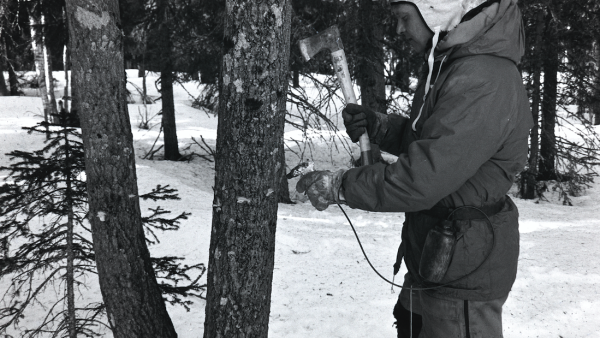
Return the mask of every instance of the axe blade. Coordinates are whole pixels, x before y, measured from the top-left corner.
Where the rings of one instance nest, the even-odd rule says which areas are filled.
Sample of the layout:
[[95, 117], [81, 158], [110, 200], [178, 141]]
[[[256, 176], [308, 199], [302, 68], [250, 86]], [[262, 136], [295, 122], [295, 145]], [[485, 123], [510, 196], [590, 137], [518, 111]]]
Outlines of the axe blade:
[[305, 61], [309, 61], [313, 56], [322, 50], [328, 50], [332, 52], [344, 49], [341, 39], [339, 30], [336, 24], [313, 36], [303, 39], [298, 42], [301, 53]]

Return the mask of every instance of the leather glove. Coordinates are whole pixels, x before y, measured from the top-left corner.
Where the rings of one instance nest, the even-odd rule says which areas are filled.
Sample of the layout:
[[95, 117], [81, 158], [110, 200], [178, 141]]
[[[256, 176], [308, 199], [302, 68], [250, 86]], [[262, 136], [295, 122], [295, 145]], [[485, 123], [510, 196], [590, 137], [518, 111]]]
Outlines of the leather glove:
[[314, 171], [303, 175], [297, 183], [296, 188], [297, 192], [306, 194], [314, 207], [318, 210], [321, 211], [325, 210], [330, 204], [341, 203], [339, 192], [342, 182], [342, 178], [345, 170], [341, 169], [335, 172], [327, 171]]
[[377, 113], [367, 107], [350, 103], [342, 110], [342, 115], [347, 134], [354, 143], [358, 142], [359, 138], [366, 131], [370, 137], [370, 142], [378, 144], [378, 136], [384, 137], [382, 135], [377, 135], [383, 132], [378, 129], [387, 125], [382, 121], [388, 117], [384, 114]]

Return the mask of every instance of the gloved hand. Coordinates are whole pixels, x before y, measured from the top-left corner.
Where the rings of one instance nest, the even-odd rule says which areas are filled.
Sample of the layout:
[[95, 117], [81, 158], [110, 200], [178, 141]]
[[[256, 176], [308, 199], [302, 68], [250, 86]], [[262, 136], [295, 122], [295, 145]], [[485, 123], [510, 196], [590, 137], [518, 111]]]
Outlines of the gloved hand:
[[342, 182], [342, 178], [345, 170], [341, 169], [335, 172], [327, 171], [314, 171], [303, 175], [297, 183], [296, 190], [300, 193], [305, 193], [309, 198], [312, 204], [317, 210], [322, 211], [326, 209], [330, 204], [339, 203], [340, 201], [339, 192]]
[[382, 120], [385, 114], [377, 113], [367, 107], [350, 103], [342, 110], [342, 115], [348, 136], [351, 138], [352, 142], [356, 143], [364, 132], [367, 131], [371, 143], [376, 143], [377, 135], [382, 124]]

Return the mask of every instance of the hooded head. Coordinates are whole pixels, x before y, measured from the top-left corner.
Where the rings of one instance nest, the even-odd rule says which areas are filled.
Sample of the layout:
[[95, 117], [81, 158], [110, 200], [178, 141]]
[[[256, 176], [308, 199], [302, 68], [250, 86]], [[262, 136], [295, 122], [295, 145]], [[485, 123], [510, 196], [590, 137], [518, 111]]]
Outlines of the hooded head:
[[461, 21], [465, 14], [485, 2], [487, 0], [391, 0], [390, 3], [394, 3], [405, 2], [414, 4], [419, 10], [427, 26], [433, 31], [450, 31], [456, 27]]

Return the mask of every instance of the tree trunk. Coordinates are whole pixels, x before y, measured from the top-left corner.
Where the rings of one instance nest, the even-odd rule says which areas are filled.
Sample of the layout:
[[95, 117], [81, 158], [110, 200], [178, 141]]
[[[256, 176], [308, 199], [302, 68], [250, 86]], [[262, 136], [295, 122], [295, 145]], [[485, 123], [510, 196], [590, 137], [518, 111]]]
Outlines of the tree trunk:
[[161, 21], [159, 29], [159, 44], [161, 44], [160, 53], [161, 77], [162, 119], [164, 147], [164, 160], [178, 161], [181, 157], [178, 147], [173, 91], [173, 68], [171, 52], [172, 47], [171, 38], [171, 34], [169, 26], [171, 23], [169, 4], [167, 0], [158, 0], [157, 7], [160, 12]]
[[557, 179], [555, 163], [556, 155], [556, 139], [555, 132], [556, 120], [557, 90], [559, 59], [559, 53], [557, 41], [556, 25], [552, 18], [551, 14], [546, 14], [546, 31], [544, 35], [546, 39], [543, 63], [544, 73], [543, 95], [541, 109], [542, 116], [540, 145], [539, 180], [552, 180]]
[[227, 0], [226, 4], [222, 74], [219, 101], [215, 187], [213, 206], [213, 219], [209, 257], [205, 329], [203, 338], [267, 337], [273, 272], [278, 199], [283, 168], [280, 160], [285, 118], [289, 59], [291, 0], [268, 0], [259, 2], [242, 0]]
[[280, 159], [280, 164], [282, 169], [281, 172], [282, 178], [281, 176], [281, 181], [279, 189], [279, 203], [286, 203], [290, 204], [292, 203], [289, 192], [289, 186], [287, 176], [286, 178], [287, 167], [285, 155], [285, 147], [284, 142], [281, 142], [278, 152]]
[[593, 125], [600, 125], [600, 38], [597, 37], [597, 39], [594, 45], [595, 67], [595, 79], [593, 91], [594, 93], [592, 108], [592, 114], [594, 118]]
[[[9, 91], [3, 74], [5, 69], [4, 64], [4, 60], [0, 60], [0, 96], [7, 96], [9, 95]], [[5, 54], [4, 53], [0, 53], [0, 58], [4, 58]], [[2, 47], [0, 44], [0, 48]]]
[[299, 88], [300, 86], [300, 72], [298, 69], [294, 69], [296, 70], [293, 70], [293, 87], [295, 88]]
[[[50, 120], [54, 123], [58, 123], [58, 117], [57, 104], [55, 96], [55, 91], [53, 75], [52, 59], [49, 48], [47, 48], [44, 36], [42, 36], [43, 46], [44, 65], [44, 69], [46, 73], [45, 76], [48, 94]], [[44, 23], [43, 16], [42, 18], [42, 23]]]
[[543, 37], [545, 24], [544, 13], [541, 9], [537, 15], [535, 44], [534, 48], [536, 52], [533, 64], [532, 84], [533, 90], [531, 99], [532, 101], [532, 115], [534, 123], [530, 133], [530, 142], [528, 164], [528, 169], [523, 172], [523, 177], [521, 195], [524, 199], [532, 199], [536, 198], [538, 165], [539, 155], [539, 116], [541, 89], [541, 63], [540, 61], [543, 57], [542, 49], [543, 45]]
[[[9, 92], [4, 76], [4, 72], [6, 68], [5, 64], [5, 60], [8, 60], [8, 57], [5, 45], [2, 38], [0, 41], [0, 96], [8, 96]], [[6, 3], [2, 2], [0, 5], [0, 37], [4, 36], [3, 35], [3, 24], [2, 20], [4, 15]]]
[[171, 70], [165, 69], [166, 67], [161, 70], [161, 86], [162, 108], [162, 119], [164, 147], [164, 160], [177, 161], [182, 157], [181, 156], [178, 150], [178, 143], [176, 126], [173, 91], [173, 74]]
[[5, 68], [8, 73], [9, 87], [9, 95], [14, 96], [19, 96], [19, 88], [18, 79], [15, 72], [12, 63], [11, 65], [11, 60], [14, 60], [14, 54], [9, 46], [6, 42], [5, 34], [0, 35], [0, 43], [6, 56], [5, 63]]
[[70, 82], [69, 71], [71, 67], [70, 66], [70, 53], [67, 45], [64, 46], [63, 59], [63, 65], [65, 80], [65, 84], [63, 92], [63, 97], [62, 97], [64, 102], [63, 106], [65, 111], [69, 114], [69, 92]]
[[142, 78], [145, 77], [145, 72], [146, 72], [145, 68], [145, 64], [144, 61], [138, 63], [138, 78]]
[[100, 286], [109, 321], [115, 338], [178, 337], [167, 312], [152, 266], [148, 249], [146, 245], [139, 204], [132, 135], [126, 100], [122, 37], [118, 0], [67, 0], [66, 5], [69, 21], [69, 38], [72, 54], [73, 86], [78, 88], [78, 95], [83, 108], [80, 112], [85, 158], [90, 221]]
[[[10, 95], [13, 96], [18, 96], [20, 95], [18, 78], [13, 66], [10, 62], [7, 62], [7, 66], [9, 78], [9, 83]], [[8, 60], [13, 60], [10, 58], [14, 56], [12, 54], [11, 52], [7, 52], [8, 57], [9, 56]]]
[[[358, 55], [357, 72], [357, 80], [361, 93], [361, 104], [383, 114], [387, 113], [385, 86], [383, 36], [384, 30], [383, 23], [380, 18], [384, 17], [379, 3], [371, 0], [359, 0], [359, 15], [361, 24], [360, 28], [361, 32], [359, 39], [357, 51]], [[381, 159], [381, 152], [377, 144], [371, 144], [373, 159], [376, 163]]]
[[68, 328], [67, 330], [69, 338], [77, 338], [77, 325], [75, 305], [75, 291], [74, 287], [75, 283], [74, 268], [75, 255], [73, 243], [74, 231], [74, 206], [72, 192], [72, 183], [71, 179], [72, 169], [71, 167], [72, 163], [70, 151], [70, 146], [66, 129], [62, 129], [65, 130], [65, 162], [64, 175], [66, 179], [65, 200], [68, 209], [67, 224], [67, 233], [66, 256], [67, 260], [66, 265], [66, 279], [67, 316], [68, 314], [67, 323]]
[[[47, 123], [51, 123], [51, 115], [52, 109], [48, 93], [48, 89], [46, 83], [46, 64], [44, 54], [44, 49], [42, 36], [41, 36], [40, 20], [32, 11], [29, 15], [30, 19], [31, 39], [32, 51], [34, 55], [34, 61], [36, 70], [38, 89], [38, 93], [40, 96], [43, 104], [44, 120]], [[51, 136], [47, 133], [47, 139]]]

